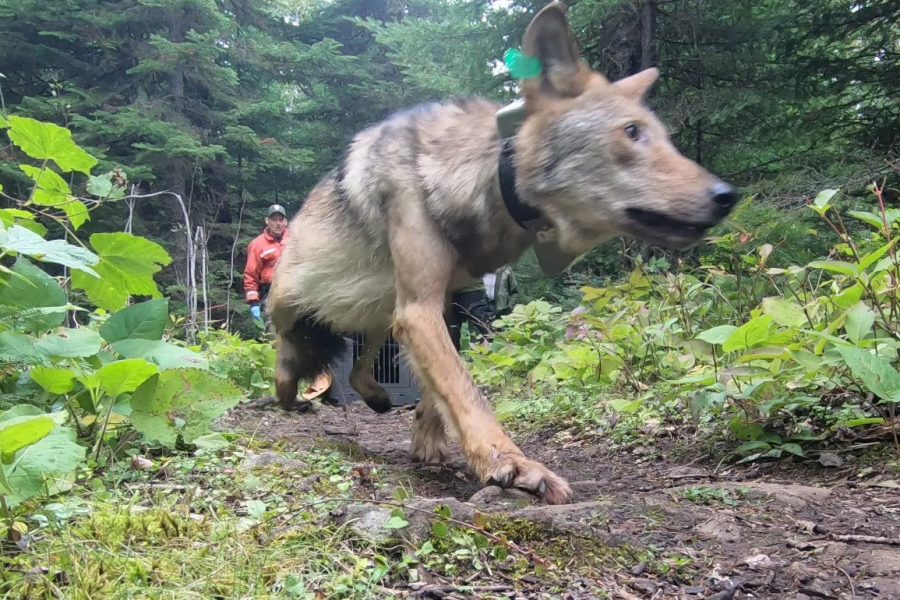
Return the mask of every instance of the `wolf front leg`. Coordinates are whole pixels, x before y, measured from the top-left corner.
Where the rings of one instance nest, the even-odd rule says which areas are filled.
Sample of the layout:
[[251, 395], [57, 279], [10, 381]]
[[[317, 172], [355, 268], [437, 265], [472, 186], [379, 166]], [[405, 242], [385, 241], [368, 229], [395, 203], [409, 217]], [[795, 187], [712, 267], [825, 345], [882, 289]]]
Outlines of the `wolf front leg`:
[[518, 487], [542, 496], [546, 502], [556, 504], [568, 502], [572, 492], [566, 481], [538, 462], [527, 459], [500, 427], [492, 411], [481, 395], [451, 341], [443, 315], [448, 285], [456, 260], [431, 221], [414, 209], [407, 210], [392, 230], [391, 243], [397, 289], [397, 305], [394, 322], [394, 336], [406, 347], [438, 411], [443, 417], [446, 426], [456, 434], [469, 465], [483, 482], [493, 481], [505, 487]]

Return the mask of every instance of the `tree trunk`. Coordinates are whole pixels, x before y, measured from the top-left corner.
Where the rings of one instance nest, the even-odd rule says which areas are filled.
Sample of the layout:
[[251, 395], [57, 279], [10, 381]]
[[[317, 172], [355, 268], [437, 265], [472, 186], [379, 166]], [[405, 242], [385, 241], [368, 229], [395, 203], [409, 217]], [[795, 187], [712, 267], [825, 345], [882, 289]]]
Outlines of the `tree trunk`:
[[641, 46], [640, 67], [641, 71], [651, 67], [656, 63], [656, 46], [655, 42], [656, 36], [657, 9], [656, 0], [642, 0], [641, 17]]

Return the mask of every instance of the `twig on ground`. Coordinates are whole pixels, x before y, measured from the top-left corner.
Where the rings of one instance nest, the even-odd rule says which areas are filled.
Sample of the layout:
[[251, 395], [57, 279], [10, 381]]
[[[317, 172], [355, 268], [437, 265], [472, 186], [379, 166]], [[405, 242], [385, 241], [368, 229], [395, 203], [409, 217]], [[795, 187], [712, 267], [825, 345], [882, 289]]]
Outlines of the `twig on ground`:
[[516, 588], [508, 585], [485, 585], [481, 586], [475, 585], [469, 585], [429, 584], [414, 590], [417, 595], [429, 593], [478, 592], [497, 592], [512, 591]]
[[870, 543], [875, 544], [883, 544], [900, 546], [900, 538], [892, 538], [881, 536], [875, 536], [855, 534], [831, 534], [828, 538], [834, 541]]
[[276, 516], [272, 519], [261, 521], [251, 527], [256, 528], [277, 518], [292, 517], [315, 506], [331, 502], [346, 503], [354, 502], [392, 507], [428, 515], [434, 518], [474, 531], [483, 535], [494, 542], [531, 560], [537, 564], [545, 565], [547, 561], [525, 548], [489, 532], [480, 526], [453, 518], [444, 516], [428, 510], [403, 504], [399, 502], [385, 500], [353, 498], [349, 497], [339, 497], [335, 498], [327, 498], [307, 503], [296, 509]]
[[848, 572], [839, 566], [835, 565], [836, 569], [843, 573], [847, 579], [850, 586], [851, 592], [851, 600], [856, 600], [857, 597], [855, 591], [855, 586], [851, 577]]

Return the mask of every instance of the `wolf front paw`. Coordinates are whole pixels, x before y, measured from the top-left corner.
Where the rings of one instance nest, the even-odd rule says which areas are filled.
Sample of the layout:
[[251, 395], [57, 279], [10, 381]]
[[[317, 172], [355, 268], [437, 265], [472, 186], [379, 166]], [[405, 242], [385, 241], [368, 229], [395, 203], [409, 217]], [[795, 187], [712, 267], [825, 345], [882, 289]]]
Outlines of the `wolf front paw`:
[[510, 453], [505, 453], [496, 458], [486, 480], [507, 488], [513, 487], [525, 490], [540, 497], [548, 504], [565, 504], [571, 501], [573, 491], [565, 480], [540, 463], [526, 458], [522, 454]]

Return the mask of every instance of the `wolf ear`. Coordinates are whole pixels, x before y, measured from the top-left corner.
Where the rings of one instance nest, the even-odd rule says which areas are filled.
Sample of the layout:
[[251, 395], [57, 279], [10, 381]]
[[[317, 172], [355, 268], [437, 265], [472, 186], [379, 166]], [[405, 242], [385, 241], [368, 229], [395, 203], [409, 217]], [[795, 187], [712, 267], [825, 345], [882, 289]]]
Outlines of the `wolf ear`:
[[541, 10], [534, 18], [525, 33], [523, 44], [523, 49], [525, 54], [539, 59], [542, 65], [542, 74], [539, 80], [526, 80], [523, 84], [527, 95], [539, 93], [565, 97], [574, 97], [583, 92], [586, 84], [587, 67], [581, 64], [579, 53], [566, 17], [566, 7], [560, 2], [554, 2]]
[[628, 77], [615, 82], [614, 86], [627, 96], [639, 101], [643, 99], [657, 80], [659, 76], [659, 70], [656, 68], [649, 68]]

